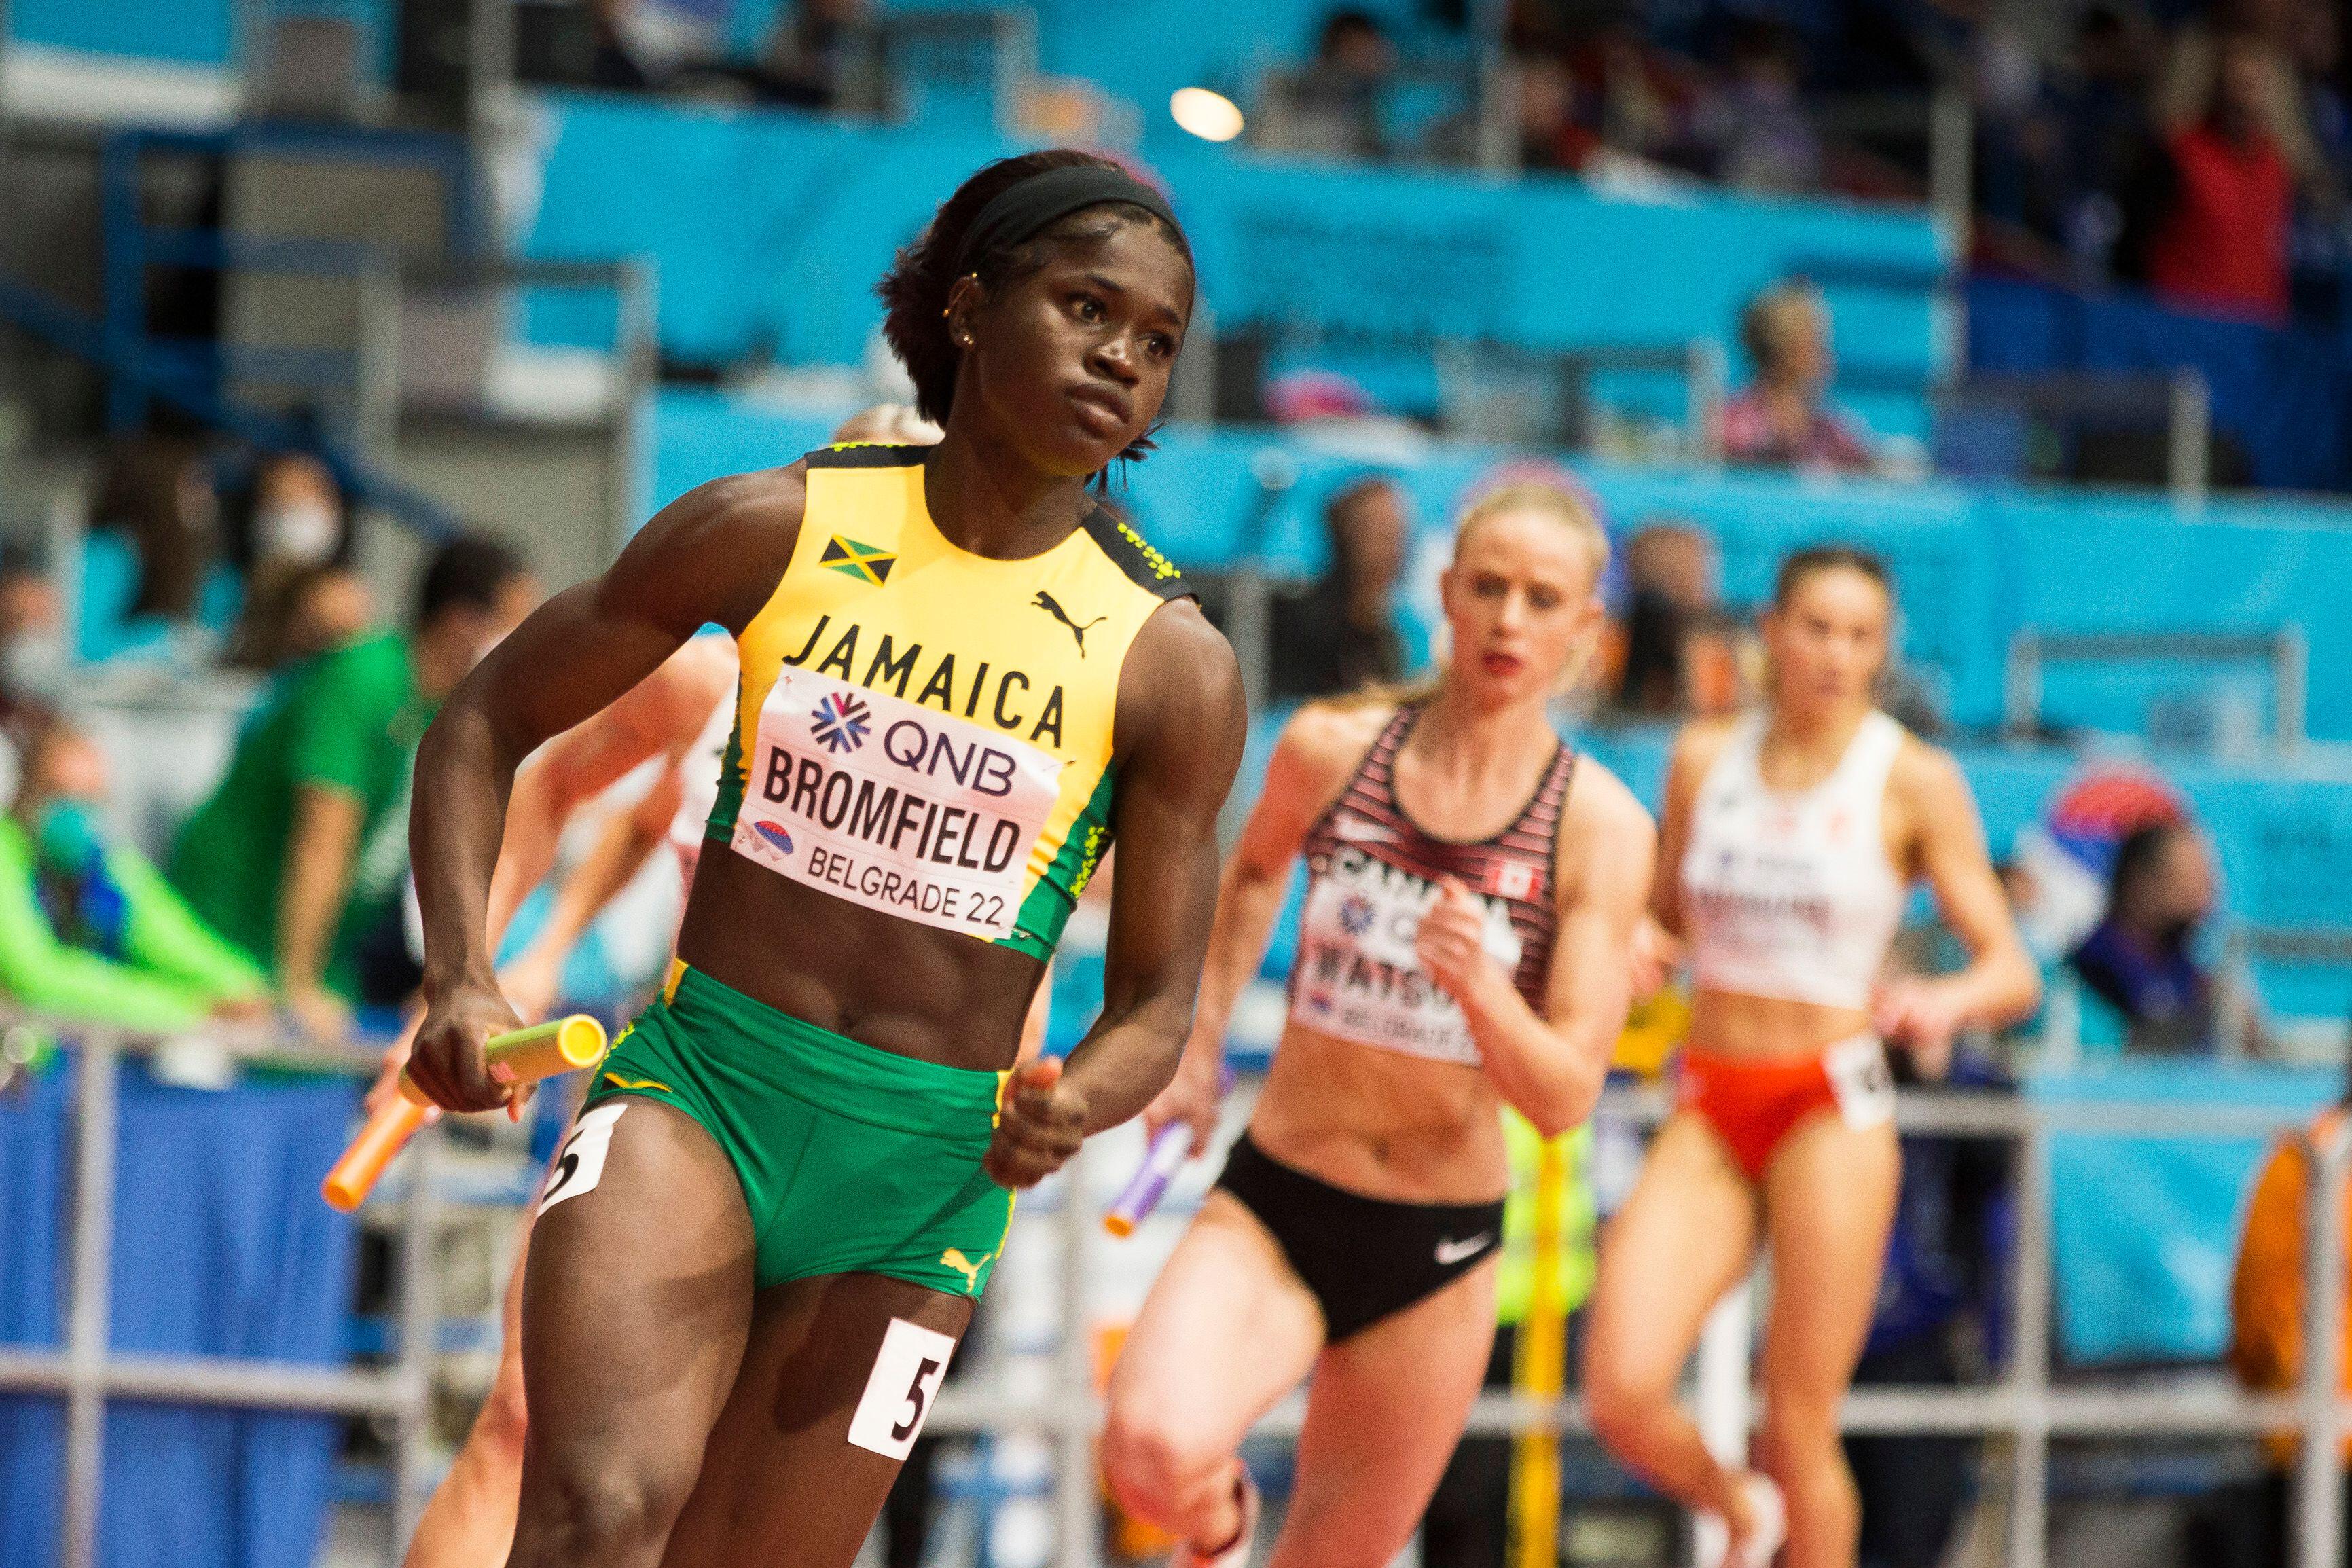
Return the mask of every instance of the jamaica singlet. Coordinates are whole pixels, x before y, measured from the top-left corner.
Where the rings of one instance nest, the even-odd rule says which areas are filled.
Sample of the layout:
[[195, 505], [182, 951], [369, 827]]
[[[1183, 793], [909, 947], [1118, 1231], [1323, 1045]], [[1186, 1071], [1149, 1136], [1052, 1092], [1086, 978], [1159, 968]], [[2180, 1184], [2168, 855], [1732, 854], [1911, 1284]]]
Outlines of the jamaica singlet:
[[734, 724], [707, 834], [766, 869], [851, 903], [1046, 958], [1110, 839], [1113, 732], [1121, 662], [1137, 633], [1163, 601], [1190, 593], [1176, 568], [1123, 522], [1097, 506], [1066, 540], [1037, 557], [999, 560], [963, 551], [939, 533], [924, 503], [924, 446], [830, 447], [806, 457], [806, 502], [798, 544], [782, 580], [738, 639], [740, 677]]

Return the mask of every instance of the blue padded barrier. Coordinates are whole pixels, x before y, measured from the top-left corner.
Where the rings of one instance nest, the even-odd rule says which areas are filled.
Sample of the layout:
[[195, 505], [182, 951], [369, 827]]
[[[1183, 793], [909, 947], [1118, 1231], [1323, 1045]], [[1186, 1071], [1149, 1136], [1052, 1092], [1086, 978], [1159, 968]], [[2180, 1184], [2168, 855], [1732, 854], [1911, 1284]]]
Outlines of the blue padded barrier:
[[[339, 1362], [347, 1334], [356, 1229], [317, 1200], [317, 1185], [341, 1149], [359, 1097], [355, 1082], [255, 1080], [220, 1092], [166, 1088], [129, 1062], [121, 1075], [111, 1344], [122, 1352], [238, 1356], [329, 1364]], [[109, 1407], [98, 1557], [109, 1568], [310, 1568], [324, 1524], [340, 1423], [332, 1417], [130, 1401]], [[63, 1288], [70, 1253], [70, 1074], [62, 1073], [0, 1104], [0, 1180], [6, 1182], [8, 1223], [0, 1228], [0, 1343], [56, 1346], [64, 1335]], [[0, 1397], [0, 1563], [55, 1562], [64, 1424], [58, 1400]]]

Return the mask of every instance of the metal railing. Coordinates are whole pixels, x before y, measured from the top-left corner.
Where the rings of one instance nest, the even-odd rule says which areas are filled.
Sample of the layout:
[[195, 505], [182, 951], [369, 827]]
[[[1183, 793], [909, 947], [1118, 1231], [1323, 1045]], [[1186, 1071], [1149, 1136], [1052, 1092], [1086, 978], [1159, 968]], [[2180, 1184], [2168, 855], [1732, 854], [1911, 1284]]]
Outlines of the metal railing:
[[1940, 417], [1963, 408], [2011, 408], [2034, 416], [2080, 423], [2128, 423], [2159, 426], [2164, 430], [2166, 490], [2183, 516], [2194, 516], [2203, 507], [2210, 489], [2212, 427], [2210, 388], [2202, 371], [2185, 367], [2168, 372], [2066, 371], [1973, 375], [1930, 386], [1929, 396]]
[[[2049, 1216], [2050, 1145], [2053, 1134], [2146, 1137], [2303, 1136], [2313, 1155], [2306, 1279], [2341, 1280], [2346, 1242], [2342, 1193], [2352, 1145], [2343, 1129], [2317, 1140], [2276, 1109], [2032, 1103], [2005, 1094], [1943, 1092], [1901, 1096], [1896, 1122], [1906, 1134], [2012, 1142], [2020, 1205], [2010, 1303], [2014, 1327], [2006, 1373], [1983, 1387], [1871, 1387], [1853, 1392], [1843, 1415], [1847, 1432], [2008, 1435], [2011, 1568], [2043, 1568], [2047, 1559], [2050, 1445], [2054, 1438], [2247, 1436], [2290, 1428], [2305, 1434], [2294, 1521], [2305, 1568], [2341, 1568], [2342, 1291], [2305, 1292], [2307, 1360], [2297, 1393], [2257, 1396], [2208, 1386], [2053, 1386], [2050, 1329], [2053, 1301]], [[67, 1343], [62, 1350], [0, 1349], [0, 1390], [63, 1396], [68, 1406], [62, 1568], [94, 1568], [106, 1406], [127, 1399], [332, 1413], [387, 1418], [394, 1425], [394, 1550], [405, 1541], [424, 1500], [430, 1377], [439, 1315], [434, 1264], [436, 1131], [422, 1134], [410, 1152], [399, 1232], [396, 1356], [383, 1370], [341, 1369], [245, 1358], [115, 1354], [108, 1346], [119, 1067], [124, 1054], [152, 1048], [156, 1037], [11, 1014], [74, 1040], [80, 1067], [73, 1099], [75, 1162]], [[954, 1385], [941, 1392], [929, 1425], [936, 1435], [1032, 1431], [1050, 1436], [1058, 1456], [1055, 1490], [1059, 1568], [1095, 1568], [1101, 1522], [1093, 1445], [1102, 1419], [1087, 1323], [1087, 1291], [1099, 1229], [1080, 1154], [1031, 1213], [1052, 1207], [1063, 1252], [1055, 1276], [1061, 1328], [1049, 1387], [1033, 1397]], [[1475, 1401], [1467, 1429], [1484, 1435], [1591, 1429], [1578, 1400], [1546, 1403], [1491, 1393]], [[1699, 1401], [1752, 1421], [1743, 1333], [1721, 1354], [1701, 1357]], [[257, 1037], [229, 1042], [241, 1057], [352, 1071], [373, 1071], [376, 1058]], [[1611, 1091], [1601, 1114], [1641, 1124], [1658, 1121], [1671, 1103], [1655, 1088]], [[1264, 1435], [1296, 1435], [1304, 1407], [1294, 1396], [1257, 1428]]]
[[[123, 1400], [222, 1406], [379, 1417], [394, 1425], [393, 1525], [395, 1543], [407, 1540], [425, 1499], [429, 1378], [438, 1307], [430, 1244], [436, 1223], [433, 1169], [438, 1130], [427, 1127], [414, 1141], [399, 1241], [396, 1354], [383, 1370], [339, 1368], [253, 1358], [115, 1354], [110, 1343], [120, 1065], [124, 1055], [153, 1050], [165, 1036], [91, 1025], [8, 1009], [0, 1024], [42, 1030], [65, 1038], [75, 1049], [78, 1073], [72, 1104], [74, 1157], [66, 1343], [61, 1351], [0, 1346], [0, 1391], [63, 1396], [68, 1410], [59, 1568], [96, 1568], [106, 1406]], [[323, 1049], [260, 1033], [224, 1032], [220, 1043], [242, 1060], [372, 1076], [382, 1063], [373, 1051]]]
[[2043, 667], [2053, 663], [2111, 664], [2154, 661], [2263, 662], [2271, 671], [2273, 744], [2284, 752], [2299, 748], [2306, 738], [2305, 714], [2309, 658], [2307, 640], [2300, 627], [2289, 625], [2267, 632], [2241, 633], [2189, 632], [2051, 632], [2024, 628], [2011, 634], [2006, 659], [2002, 733], [2010, 741], [2031, 741], [2040, 727]]

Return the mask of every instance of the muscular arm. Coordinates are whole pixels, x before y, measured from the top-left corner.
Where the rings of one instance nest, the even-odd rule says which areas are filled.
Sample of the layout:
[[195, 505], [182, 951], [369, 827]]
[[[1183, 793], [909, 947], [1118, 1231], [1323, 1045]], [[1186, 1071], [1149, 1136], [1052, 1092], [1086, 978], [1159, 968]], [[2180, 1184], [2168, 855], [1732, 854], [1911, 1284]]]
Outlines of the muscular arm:
[[1650, 886], [1656, 839], [1649, 815], [1617, 779], [1588, 759], [1580, 762], [1561, 823], [1557, 852], [1556, 927], [1542, 1016], [1530, 1008], [1503, 967], [1479, 951], [1458, 997], [1496, 1090], [1548, 1138], [1583, 1122], [1596, 1104], [1631, 999], [1629, 953]]
[[1216, 820], [1239, 763], [1247, 728], [1237, 664], [1228, 645], [1188, 601], [1156, 612], [1131, 646], [1122, 677], [1118, 723], [1123, 734], [1112, 820], [1120, 848], [1118, 874], [1113, 892], [1101, 1017], [1070, 1056], [1065, 1082], [1084, 1096], [1087, 1134], [1123, 1123], [1139, 1113], [1171, 1079], [1192, 1022], [1218, 894]]
[[647, 524], [604, 574], [557, 594], [498, 646], [457, 688], [419, 747], [410, 827], [413, 862], [425, 927], [426, 1015], [410, 1071], [417, 1084], [446, 1108], [474, 1111], [504, 1103], [508, 1091], [488, 1080], [480, 1061], [480, 1040], [513, 1016], [497, 996], [488, 946], [487, 906], [510, 786], [520, 761], [548, 738], [578, 724], [638, 684], [708, 622], [739, 632], [788, 564], [805, 493], [796, 468], [717, 481], [682, 497]]
[[1991, 865], [1976, 805], [1956, 761], [1941, 750], [1914, 744], [1898, 761], [1895, 785], [1906, 796], [1918, 827], [1916, 864], [1932, 889], [1945, 921], [1971, 953], [1966, 967], [1931, 981], [1957, 1027], [1974, 1025], [1997, 1028], [2031, 1014], [2040, 1000], [2040, 972], [2026, 951]]
[[1341, 788], [1370, 737], [1362, 713], [1310, 705], [1293, 716], [1277, 739], [1260, 793], [1223, 868], [1197, 1007], [1183, 1057], [1182, 1071], [1213, 1086], [1218, 1077], [1232, 1009], [1241, 993], [1255, 977], [1286, 894], [1293, 867], [1308, 830]]

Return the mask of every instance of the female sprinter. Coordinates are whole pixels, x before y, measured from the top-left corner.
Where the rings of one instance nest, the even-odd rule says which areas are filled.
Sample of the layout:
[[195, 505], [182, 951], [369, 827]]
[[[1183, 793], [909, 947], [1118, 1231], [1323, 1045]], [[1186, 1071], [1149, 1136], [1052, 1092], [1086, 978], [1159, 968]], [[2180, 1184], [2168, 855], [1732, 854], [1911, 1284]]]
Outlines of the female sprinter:
[[1271, 1561], [1280, 1567], [1382, 1568], [1408, 1541], [1455, 1444], [1487, 1364], [1495, 1328], [1494, 1263], [1508, 1175], [1498, 1106], [1507, 1100], [1549, 1135], [1590, 1113], [1627, 1010], [1631, 952], [1651, 873], [1654, 837], [1647, 814], [1616, 779], [1558, 741], [1545, 709], [1596, 632], [1606, 538], [1584, 507], [1555, 488], [1526, 483], [1491, 492], [1465, 516], [1441, 597], [1451, 630], [1451, 662], [1426, 700], [1312, 704], [1285, 727], [1260, 799], [1224, 871], [1199, 1011], [1178, 1077], [1146, 1113], [1152, 1125], [1182, 1119], [1203, 1139], [1214, 1122], [1223, 1036], [1235, 997], [1256, 970], [1297, 856], [1311, 873], [1286, 1025], [1249, 1131], [1149, 1296], [1112, 1379], [1105, 1460], [1124, 1505], [1188, 1541], [1180, 1565], [1246, 1562], [1258, 1504], [1235, 1453], [1247, 1428], [1312, 1371], [1291, 1507]]
[[[1181, 1048], [1214, 903], [1214, 818], [1238, 758], [1244, 721], [1235, 664], [1163, 559], [1086, 496], [1086, 481], [1135, 448], [1159, 411], [1194, 296], [1189, 248], [1162, 199], [1103, 160], [1055, 152], [992, 163], [963, 184], [883, 283], [887, 332], [944, 437], [935, 448], [847, 447], [702, 487], [654, 518], [604, 576], [551, 600], [460, 686], [420, 748], [412, 843], [427, 938], [426, 1008], [410, 1071], [435, 1101], [465, 1111], [501, 1104], [481, 1043], [512, 1020], [484, 953], [483, 921], [507, 784], [522, 755], [621, 695], [709, 621], [735, 635], [741, 675], [738, 720], [668, 983], [606, 1057], [539, 1210], [522, 1308], [528, 1430], [512, 1568], [650, 1568], [659, 1562], [835, 1568], [851, 1562], [922, 1420], [1009, 1227], [1012, 1195], [1064, 1162], [1085, 1134], [1133, 1116], [1168, 1081]], [[1067, 1062], [1006, 1081], [1031, 995], [1074, 900], [1114, 831], [1128, 852], [1112, 912], [1104, 1017]]]
[[[1670, 761], [1653, 912], [1661, 926], [1687, 944], [1696, 988], [1680, 1109], [1659, 1132], [1635, 1190], [1607, 1229], [1585, 1349], [1584, 1389], [1598, 1433], [1619, 1458], [1706, 1517], [1734, 1565], [1763, 1568], [1786, 1533], [1790, 1568], [1852, 1568], [1859, 1511], [1839, 1442], [1838, 1413], [1868, 1328], [1899, 1184], [1892, 1082], [1880, 1040], [1899, 1041], [1929, 1077], [1941, 1074], [1957, 1030], [2014, 1020], [2035, 1006], [2039, 983], [2003, 902], [1968, 788], [1950, 757], [1916, 740], [1873, 705], [1895, 608], [1884, 567], [1853, 549], [1818, 548], [1787, 559], [1761, 629], [1770, 667], [1764, 711], [1685, 729]], [[1760, 1367], [1766, 1406], [1758, 1477], [1726, 1471], [1675, 1403], [1675, 1381], [1715, 1301], [1748, 1271], [1759, 1243], [1771, 1257], [1771, 1299]], [[1924, 876], [1972, 957], [1957, 974], [1880, 984], [1881, 967], [1913, 882]]]

